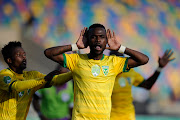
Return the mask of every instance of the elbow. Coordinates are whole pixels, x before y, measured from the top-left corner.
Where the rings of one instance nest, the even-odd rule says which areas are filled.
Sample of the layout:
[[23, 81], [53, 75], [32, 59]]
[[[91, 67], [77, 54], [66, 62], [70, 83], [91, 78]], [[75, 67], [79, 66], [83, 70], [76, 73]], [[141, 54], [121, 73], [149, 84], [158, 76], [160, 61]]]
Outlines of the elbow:
[[47, 48], [45, 51], [44, 49], [44, 54], [47, 58], [51, 58], [51, 55], [49, 51], [48, 50]]
[[145, 55], [145, 57], [143, 59], [141, 64], [144, 65], [148, 63], [149, 59], [149, 57]]

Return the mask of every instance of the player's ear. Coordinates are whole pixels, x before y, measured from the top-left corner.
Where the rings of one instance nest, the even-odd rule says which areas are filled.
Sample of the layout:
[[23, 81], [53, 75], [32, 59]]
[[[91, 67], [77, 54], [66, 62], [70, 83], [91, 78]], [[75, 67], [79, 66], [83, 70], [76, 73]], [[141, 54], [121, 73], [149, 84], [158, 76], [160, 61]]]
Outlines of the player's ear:
[[11, 58], [7, 58], [7, 63], [9, 64], [13, 63], [12, 62]]

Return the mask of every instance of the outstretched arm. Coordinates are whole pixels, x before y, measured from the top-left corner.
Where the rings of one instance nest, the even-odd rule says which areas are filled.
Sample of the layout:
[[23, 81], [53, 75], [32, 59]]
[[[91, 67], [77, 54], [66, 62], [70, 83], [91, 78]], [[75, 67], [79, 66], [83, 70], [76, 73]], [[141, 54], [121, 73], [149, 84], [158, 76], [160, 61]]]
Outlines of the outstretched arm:
[[142, 87], [147, 89], [150, 90], [156, 81], [159, 75], [160, 75], [161, 69], [162, 69], [171, 61], [175, 59], [176, 58], [169, 58], [173, 55], [173, 51], [171, 50], [166, 50], [163, 56], [161, 57], [159, 57], [158, 64], [159, 62], [159, 66], [156, 70], [153, 75], [149, 77], [149, 78], [139, 85], [139, 87]]
[[44, 51], [45, 56], [50, 59], [62, 65], [63, 65], [64, 60], [63, 56], [63, 52], [64, 53], [68, 51], [74, 51], [79, 49], [83, 49], [87, 47], [88, 46], [87, 43], [87, 39], [85, 35], [87, 31], [87, 29], [85, 26], [84, 29], [82, 29], [78, 40], [76, 44], [68, 45], [60, 46], [49, 48]]
[[[62, 85], [72, 79], [72, 72], [63, 71], [62, 72], [63, 68], [61, 68], [62, 70], [61, 71], [57, 70], [55, 70], [51, 72], [46, 76], [45, 75], [45, 79], [48, 83], [49, 82], [50, 85], [58, 86]], [[64, 73], [65, 72], [67, 73]]]
[[131, 49], [126, 47], [122, 46], [118, 40], [117, 40], [114, 32], [113, 30], [113, 35], [110, 30], [109, 28], [107, 31], [108, 45], [110, 46], [105, 49], [107, 49], [116, 51], [120, 52], [119, 51], [124, 53], [130, 56], [129, 60], [128, 61], [128, 67], [131, 68], [146, 64], [148, 62], [149, 58], [145, 55], [142, 53]]

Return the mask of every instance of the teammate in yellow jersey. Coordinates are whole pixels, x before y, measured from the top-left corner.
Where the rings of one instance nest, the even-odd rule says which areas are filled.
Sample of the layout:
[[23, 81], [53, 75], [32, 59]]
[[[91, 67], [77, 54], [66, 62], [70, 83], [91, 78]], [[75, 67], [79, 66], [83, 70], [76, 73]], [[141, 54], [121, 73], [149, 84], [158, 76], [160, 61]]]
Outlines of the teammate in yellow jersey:
[[[166, 51], [162, 57], [159, 57], [159, 62], [158, 60], [159, 66], [156, 70], [152, 76], [151, 76], [146, 80], [138, 73], [133, 69], [132, 69], [128, 72], [120, 74], [116, 77], [115, 85], [114, 86], [112, 96], [112, 101], [111, 120], [135, 120], [135, 110], [132, 102], [133, 102], [132, 94], [131, 92], [131, 88], [132, 86], [136, 86], [148, 89], [149, 91], [156, 81], [161, 71], [161, 69], [165, 67], [168, 63], [170, 61], [174, 60], [174, 58], [171, 58], [173, 53], [173, 51], [171, 50], [166, 50]], [[122, 56], [122, 54], [117, 53], [119, 52], [111, 51], [110, 54], [111, 55], [113, 54], [117, 56]]]
[[68, 73], [57, 75], [55, 75], [60, 73], [58, 71], [54, 71], [45, 76], [45, 75], [37, 71], [23, 71], [26, 67], [26, 54], [22, 47], [20, 42], [9, 42], [8, 45], [4, 46], [1, 51], [3, 55], [5, 62], [8, 64], [9, 68], [0, 71], [0, 119], [3, 120], [25, 120], [27, 115], [32, 97], [35, 91], [46, 86], [53, 85], [57, 85], [62, 84], [66, 82], [71, 79], [72, 79], [70, 71], [69, 73]]
[[[86, 27], [81, 31], [80, 36], [76, 44], [60, 46], [55, 47], [51, 48], [45, 50], [45, 55], [52, 60], [61, 64], [69, 68], [72, 72], [74, 83], [74, 105], [72, 119], [75, 120], [99, 120], [101, 119], [106, 120], [110, 120], [111, 102], [111, 98], [112, 90], [114, 85], [115, 77], [120, 73], [125, 71], [129, 68], [136, 67], [147, 63], [149, 59], [146, 55], [131, 49], [122, 46], [116, 38], [115, 33], [112, 34], [110, 30], [108, 29], [106, 34], [106, 30], [104, 26], [100, 24], [92, 24], [87, 31]], [[119, 51], [126, 54], [130, 56], [130, 58], [123, 58], [115, 56], [107, 56], [102, 53], [106, 48], [107, 42], [109, 46], [107, 49]], [[63, 54], [68, 51], [73, 51], [86, 48], [88, 45], [90, 48], [90, 54]]]

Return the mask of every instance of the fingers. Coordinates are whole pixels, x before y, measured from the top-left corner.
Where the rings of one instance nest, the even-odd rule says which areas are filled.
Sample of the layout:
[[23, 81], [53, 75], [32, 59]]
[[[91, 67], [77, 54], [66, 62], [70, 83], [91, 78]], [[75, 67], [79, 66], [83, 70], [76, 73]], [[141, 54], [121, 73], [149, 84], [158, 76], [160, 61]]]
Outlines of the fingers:
[[167, 55], [169, 50], [167, 48], [164, 54], [165, 57]]
[[115, 39], [115, 32], [113, 30], [113, 36]]
[[170, 50], [167, 56], [169, 58], [173, 55], [173, 51], [171, 50]]
[[173, 53], [172, 49], [167, 49], [164, 54], [162, 58], [168, 60], [168, 61], [172, 61], [176, 58], [175, 57], [171, 58], [169, 57], [173, 57], [172, 56], [174, 52]]
[[81, 31], [80, 36], [83, 36], [87, 31], [87, 27], [84, 27]]
[[167, 61], [172, 61], [176, 59], [174, 57], [170, 59]]
[[110, 29], [107, 29], [107, 33], [105, 34], [107, 34], [107, 38], [110, 39], [113, 37]]
[[107, 29], [107, 33], [105, 34], [107, 34], [107, 38], [110, 39], [110, 35], [109, 31], [111, 30]]
[[111, 30], [109, 30], [110, 38], [112, 38], [112, 35]]

